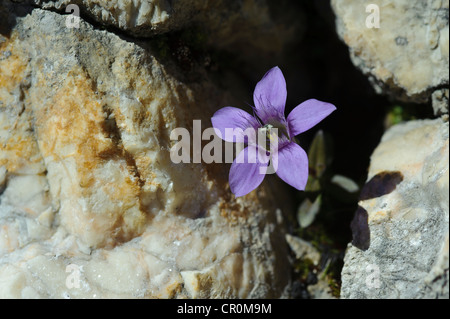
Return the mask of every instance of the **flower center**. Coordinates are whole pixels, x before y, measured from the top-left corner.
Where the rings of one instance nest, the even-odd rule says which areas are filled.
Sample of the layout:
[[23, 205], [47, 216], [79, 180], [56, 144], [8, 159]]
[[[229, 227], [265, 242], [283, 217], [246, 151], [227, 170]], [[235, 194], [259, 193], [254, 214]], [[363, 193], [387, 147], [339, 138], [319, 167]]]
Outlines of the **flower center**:
[[286, 125], [283, 124], [277, 121], [272, 120], [265, 124], [261, 129], [262, 133], [265, 134], [265, 145], [261, 145], [266, 151], [271, 152], [280, 148], [288, 142], [290, 141], [289, 134], [288, 136]]

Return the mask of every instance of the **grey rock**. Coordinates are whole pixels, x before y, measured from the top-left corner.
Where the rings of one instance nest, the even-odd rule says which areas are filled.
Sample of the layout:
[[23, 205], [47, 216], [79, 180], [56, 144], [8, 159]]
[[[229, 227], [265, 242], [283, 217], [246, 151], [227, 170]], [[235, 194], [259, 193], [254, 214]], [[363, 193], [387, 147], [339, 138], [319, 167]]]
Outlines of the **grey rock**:
[[317, 283], [313, 285], [309, 285], [307, 288], [309, 294], [312, 299], [337, 299], [332, 293], [325, 276], [321, 273], [317, 275], [319, 279]]
[[318, 265], [321, 257], [319, 251], [310, 243], [298, 237], [287, 234], [286, 236], [286, 240], [289, 245], [291, 249], [295, 254], [297, 259], [310, 259], [314, 265]]
[[425, 103], [432, 100], [433, 106], [437, 112], [448, 112], [448, 99], [440, 99], [442, 95], [448, 94], [449, 76], [449, 0], [435, 0], [431, 1], [421, 0], [401, 0], [393, 2], [388, 0], [377, 0], [370, 3], [379, 7], [379, 28], [371, 28], [366, 25], [366, 21], [374, 12], [365, 12], [369, 3], [354, 0], [332, 0], [332, 4], [336, 17], [336, 25], [339, 36], [349, 47], [350, 55], [353, 62], [364, 74], [368, 75], [371, 82], [378, 93], [387, 93], [400, 100], [419, 103]]
[[449, 105], [449, 89], [447, 88], [448, 89], [439, 90], [435, 91], [432, 95], [432, 104], [434, 111], [435, 115], [441, 115], [448, 114], [449, 110], [448, 111]]
[[[342, 273], [342, 298], [449, 298], [448, 270], [449, 238], [449, 128], [448, 123], [438, 119], [408, 122], [393, 127], [386, 132], [371, 158], [368, 181], [362, 191], [359, 212], [353, 224], [354, 240], [347, 248]], [[363, 211], [367, 217], [362, 219]]]

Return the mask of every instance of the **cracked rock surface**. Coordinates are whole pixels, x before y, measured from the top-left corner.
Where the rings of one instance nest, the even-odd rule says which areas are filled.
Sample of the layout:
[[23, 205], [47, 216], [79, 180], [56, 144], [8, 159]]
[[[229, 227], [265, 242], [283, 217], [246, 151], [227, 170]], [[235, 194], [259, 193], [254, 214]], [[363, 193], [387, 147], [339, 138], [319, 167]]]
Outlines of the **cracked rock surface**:
[[[236, 199], [230, 195], [227, 182], [228, 165], [174, 164], [169, 155], [171, 130], [177, 127], [192, 129], [192, 119], [201, 119], [206, 124], [216, 109], [231, 102], [230, 98], [210, 81], [206, 73], [200, 70], [195, 80], [186, 80], [170, 62], [163, 63], [156, 58], [147, 44], [96, 28], [82, 19], [79, 28], [68, 29], [65, 25], [65, 15], [8, 1], [0, 5], [0, 156], [0, 298], [106, 298], [111, 297], [202, 298], [213, 297], [264, 298], [285, 296], [289, 273], [283, 216], [266, 184], [246, 197]], [[113, 7], [114, 1], [90, 1], [92, 11], [102, 4]], [[147, 1], [159, 6], [162, 13], [165, 1]]]
[[199, 25], [205, 26], [209, 45], [226, 50], [229, 46], [250, 64], [253, 60], [256, 53], [261, 58], [272, 57], [279, 54], [279, 50], [285, 43], [298, 36], [301, 25], [297, 16], [286, 13], [275, 15], [271, 9], [270, 1], [264, 0], [243, 0], [238, 1], [222, 0], [206, 1], [200, 0], [61, 0], [16, 0], [16, 2], [31, 4], [49, 10], [55, 10], [66, 15], [66, 8], [70, 4], [79, 6], [81, 17], [88, 18], [103, 26], [112, 27], [131, 36], [145, 38]]

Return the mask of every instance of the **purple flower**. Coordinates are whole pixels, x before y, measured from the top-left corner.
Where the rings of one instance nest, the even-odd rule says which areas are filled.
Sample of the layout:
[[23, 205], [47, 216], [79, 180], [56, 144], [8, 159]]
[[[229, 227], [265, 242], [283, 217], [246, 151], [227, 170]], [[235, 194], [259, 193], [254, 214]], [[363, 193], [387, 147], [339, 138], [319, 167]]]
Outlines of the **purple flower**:
[[[313, 99], [308, 100], [295, 107], [286, 119], [284, 114], [287, 95], [286, 84], [283, 74], [278, 67], [274, 67], [266, 73], [262, 79], [256, 85], [253, 96], [254, 104], [254, 116], [240, 109], [232, 107], [225, 107], [217, 111], [211, 119], [213, 126], [219, 137], [229, 142], [245, 142], [249, 145], [238, 154], [231, 167], [229, 175], [230, 190], [238, 197], [245, 195], [259, 186], [263, 180], [269, 166], [269, 161], [275, 167], [277, 175], [284, 181], [299, 190], [304, 190], [308, 179], [308, 158], [306, 152], [293, 140], [295, 136], [313, 127], [336, 109], [334, 105]], [[241, 133], [230, 135], [230, 130], [237, 132], [252, 131], [257, 133], [258, 129], [266, 133], [267, 139], [270, 143], [268, 147], [263, 147], [256, 143], [255, 134], [245, 135]]]

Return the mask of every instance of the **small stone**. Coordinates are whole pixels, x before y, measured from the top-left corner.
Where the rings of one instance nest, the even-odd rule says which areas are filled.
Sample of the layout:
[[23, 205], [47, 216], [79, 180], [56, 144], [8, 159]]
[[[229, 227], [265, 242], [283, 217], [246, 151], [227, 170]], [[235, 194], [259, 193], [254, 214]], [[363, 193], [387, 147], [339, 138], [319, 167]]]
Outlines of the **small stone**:
[[432, 104], [434, 112], [435, 115], [440, 116], [447, 114], [448, 116], [449, 110], [449, 89], [447, 88], [448, 89], [436, 90], [432, 95]]
[[310, 259], [315, 266], [319, 265], [320, 260], [321, 256], [319, 251], [310, 243], [298, 237], [286, 234], [286, 240], [292, 250], [295, 254], [297, 259]]

